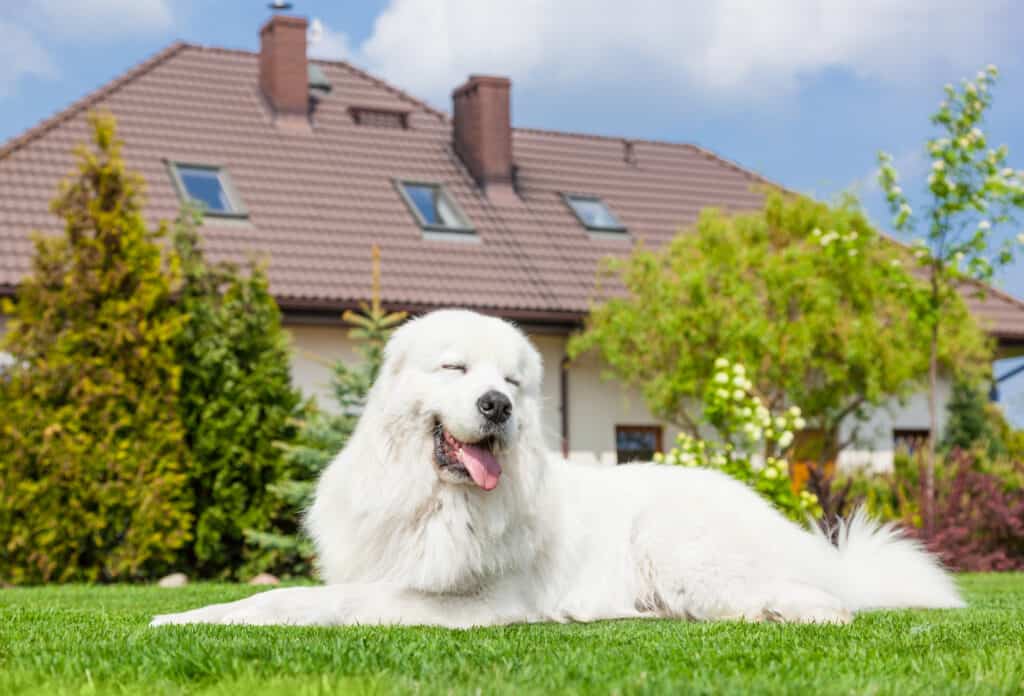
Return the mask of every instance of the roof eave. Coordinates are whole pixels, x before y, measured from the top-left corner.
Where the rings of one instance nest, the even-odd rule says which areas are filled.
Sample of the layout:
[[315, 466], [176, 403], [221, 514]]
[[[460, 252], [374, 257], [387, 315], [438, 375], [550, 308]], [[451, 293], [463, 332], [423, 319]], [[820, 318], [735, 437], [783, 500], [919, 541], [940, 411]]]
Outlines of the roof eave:
[[[547, 328], [553, 330], [568, 332], [580, 328], [587, 313], [578, 311], [499, 307], [475, 304], [465, 304], [467, 308], [485, 314], [502, 318], [520, 324]], [[341, 300], [310, 298], [299, 298], [279, 297], [278, 304], [287, 319], [297, 323], [332, 323], [336, 320], [340, 322], [340, 314], [347, 310], [357, 309], [366, 301], [357, 299]], [[414, 315], [421, 315], [450, 305], [435, 303], [391, 302], [384, 301], [388, 311], [402, 311]]]

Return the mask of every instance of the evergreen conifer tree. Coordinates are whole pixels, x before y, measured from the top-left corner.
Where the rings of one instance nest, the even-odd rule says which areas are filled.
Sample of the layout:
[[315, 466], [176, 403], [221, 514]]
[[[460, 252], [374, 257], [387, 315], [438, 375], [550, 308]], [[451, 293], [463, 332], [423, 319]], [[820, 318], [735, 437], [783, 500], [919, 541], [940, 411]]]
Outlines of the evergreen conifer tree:
[[198, 214], [186, 210], [175, 227], [174, 246], [182, 270], [181, 307], [188, 318], [176, 343], [177, 358], [182, 367], [180, 411], [193, 463], [188, 472], [195, 521], [185, 563], [201, 576], [228, 576], [243, 571], [248, 556], [243, 529], [268, 529], [284, 504], [270, 489], [287, 476], [290, 467], [278, 443], [292, 441], [296, 431], [294, 420], [302, 395], [291, 385], [289, 344], [263, 268], [253, 262], [244, 272], [233, 264], [207, 262], [197, 236]]
[[93, 581], [135, 578], [163, 571], [187, 541], [190, 527], [189, 502], [184, 483], [189, 460], [178, 404], [180, 373], [173, 348], [185, 320], [171, 297], [176, 268], [166, 266], [159, 242], [166, 228], [148, 229], [142, 214], [141, 178], [126, 171], [113, 117], [91, 115], [93, 148], [77, 148], [77, 173], [63, 185], [51, 208], [64, 222], [63, 236], [36, 238], [32, 273], [20, 286], [17, 302], [3, 307], [12, 316], [1, 349], [14, 356], [0, 385], [0, 577], [10, 582]]

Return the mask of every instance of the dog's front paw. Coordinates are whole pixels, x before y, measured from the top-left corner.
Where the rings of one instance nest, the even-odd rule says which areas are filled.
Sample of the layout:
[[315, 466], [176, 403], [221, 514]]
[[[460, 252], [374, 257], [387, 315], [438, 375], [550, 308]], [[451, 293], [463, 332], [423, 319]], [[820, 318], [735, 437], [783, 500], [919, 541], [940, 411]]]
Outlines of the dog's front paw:
[[214, 605], [186, 612], [156, 616], [149, 625], [153, 626], [193, 624], [255, 625], [327, 625], [340, 622], [330, 595], [325, 592], [326, 588], [287, 588], [263, 592], [239, 601]]
[[167, 625], [202, 624], [213, 624], [222, 623], [227, 611], [227, 607], [235, 603], [213, 605], [202, 608], [184, 612], [160, 615], [155, 616], [150, 623], [151, 627]]

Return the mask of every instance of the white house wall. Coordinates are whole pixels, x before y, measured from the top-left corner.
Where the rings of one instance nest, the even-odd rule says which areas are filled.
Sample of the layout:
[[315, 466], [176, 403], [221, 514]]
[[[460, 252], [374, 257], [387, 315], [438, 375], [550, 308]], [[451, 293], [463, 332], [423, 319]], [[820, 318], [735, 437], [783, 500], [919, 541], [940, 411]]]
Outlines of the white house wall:
[[[856, 424], [857, 434], [854, 442], [841, 453], [838, 464], [843, 469], [866, 468], [879, 472], [891, 471], [893, 467], [894, 444], [893, 435], [894, 430], [928, 430], [930, 424], [927, 392], [922, 391], [914, 394], [903, 402], [893, 399], [872, 413], [867, 420]], [[947, 379], [940, 379], [938, 385], [938, 411], [939, 433], [944, 432], [947, 415], [946, 407], [951, 395], [951, 382]], [[853, 433], [855, 425], [853, 421], [846, 421], [840, 431], [841, 441], [849, 439]]]
[[556, 336], [541, 335], [530, 337], [541, 355], [543, 363], [542, 406], [542, 418], [545, 442], [550, 450], [561, 452], [561, 409], [559, 389], [560, 381], [561, 362], [564, 354], [564, 339]]
[[300, 388], [305, 395], [315, 397], [321, 407], [331, 410], [335, 402], [331, 388], [332, 371], [331, 366], [336, 362], [341, 361], [351, 364], [356, 362], [360, 359], [354, 343], [348, 338], [346, 330], [337, 326], [300, 324], [286, 324], [285, 328], [290, 333], [292, 356], [292, 379], [294, 384]]
[[[660, 423], [647, 410], [640, 394], [614, 381], [601, 379], [601, 364], [593, 356], [586, 356], [571, 364], [568, 381], [570, 458], [595, 465], [614, 465], [616, 461], [615, 425], [655, 425]], [[893, 465], [893, 431], [899, 429], [928, 429], [927, 395], [919, 392], [902, 403], [892, 400], [860, 424], [857, 439], [840, 455], [839, 464], [842, 468], [866, 467], [876, 471], [889, 471]], [[336, 326], [288, 324], [293, 340], [293, 380], [306, 394], [316, 396], [321, 405], [329, 408], [333, 401], [329, 388], [330, 364], [337, 360], [357, 360], [357, 352], [344, 330]], [[560, 372], [566, 341], [562, 336], [535, 334], [529, 336], [541, 354], [544, 364], [542, 407], [545, 441], [552, 451], [561, 452], [561, 409], [559, 387]], [[950, 385], [943, 379], [940, 383], [939, 402], [940, 433], [944, 428]], [[665, 424], [663, 432], [663, 447], [671, 447], [678, 430]], [[840, 431], [844, 440], [850, 437], [853, 425], [848, 421]]]
[[[589, 356], [572, 363], [569, 375], [569, 424], [570, 458], [595, 465], [614, 465], [616, 460], [615, 425], [655, 425], [659, 422], [649, 414], [639, 393], [601, 378], [601, 367], [597, 359]], [[314, 396], [323, 407], [328, 408], [334, 403], [330, 388], [331, 365], [338, 360], [353, 362], [359, 360], [354, 344], [340, 326], [288, 323], [286, 327], [292, 339], [292, 375], [294, 383], [307, 395]], [[890, 471], [893, 463], [893, 431], [899, 429], [927, 429], [929, 424], [927, 396], [924, 392], [913, 395], [903, 403], [893, 400], [860, 425], [857, 440], [840, 455], [839, 465], [843, 468], [868, 467], [877, 471]], [[544, 378], [542, 402], [545, 442], [552, 451], [561, 452], [561, 419], [559, 385], [560, 370], [566, 342], [565, 337], [538, 334], [530, 336], [544, 360]], [[944, 430], [951, 388], [948, 381], [940, 380], [939, 411], [940, 433]], [[663, 445], [670, 448], [678, 431], [670, 426], [664, 426]], [[843, 440], [850, 436], [852, 424], [847, 422], [841, 430]], [[0, 316], [0, 336], [4, 334], [5, 320]]]
[[663, 424], [651, 415], [645, 405], [642, 395], [636, 390], [624, 387], [618, 381], [602, 379], [602, 366], [595, 357], [589, 355], [582, 357], [573, 364], [569, 373], [570, 437], [570, 457], [588, 463], [613, 466], [616, 462], [615, 425], [663, 425], [662, 446], [668, 449], [673, 444], [678, 430], [672, 426]]

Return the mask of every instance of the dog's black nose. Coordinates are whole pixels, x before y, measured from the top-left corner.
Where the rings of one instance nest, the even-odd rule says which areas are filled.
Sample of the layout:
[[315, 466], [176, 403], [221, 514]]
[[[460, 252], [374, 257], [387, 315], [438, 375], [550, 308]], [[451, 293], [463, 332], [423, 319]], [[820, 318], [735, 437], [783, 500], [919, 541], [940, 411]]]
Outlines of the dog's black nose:
[[496, 424], [504, 423], [510, 417], [512, 410], [512, 404], [508, 397], [496, 390], [490, 390], [478, 399], [477, 404], [478, 410], [490, 421]]

